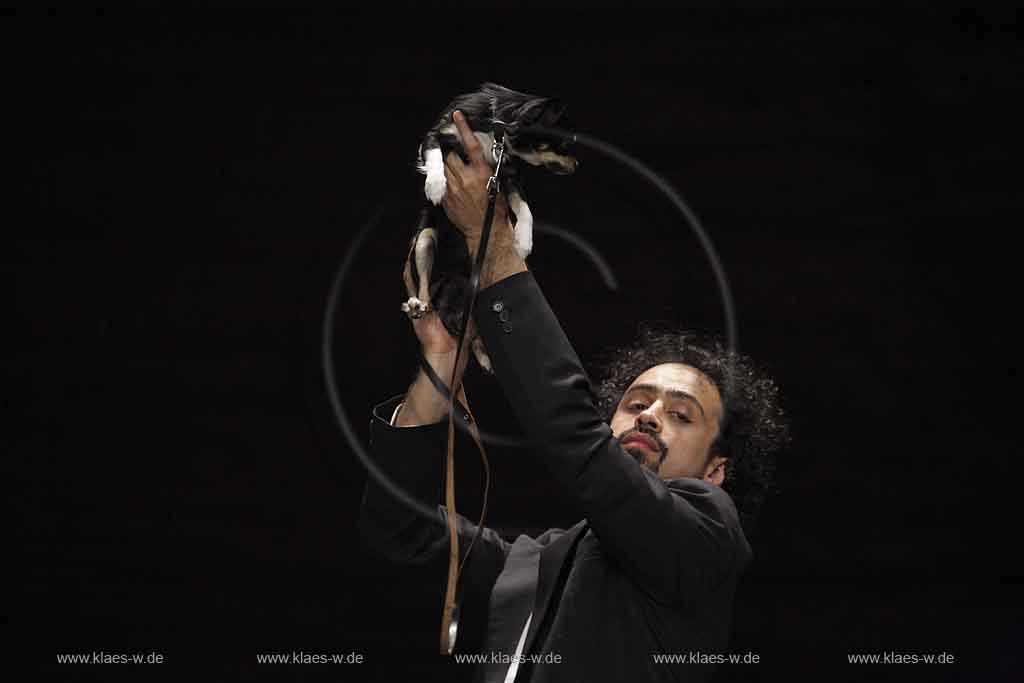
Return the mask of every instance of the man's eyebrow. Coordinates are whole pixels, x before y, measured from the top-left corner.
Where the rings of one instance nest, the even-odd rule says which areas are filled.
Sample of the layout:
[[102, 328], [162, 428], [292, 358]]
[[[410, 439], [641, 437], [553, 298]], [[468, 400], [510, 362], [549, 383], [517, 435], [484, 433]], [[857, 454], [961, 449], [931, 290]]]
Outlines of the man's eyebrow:
[[663, 393], [673, 398], [681, 400], [689, 400], [696, 404], [701, 413], [702, 417], [706, 417], [703, 407], [699, 401], [690, 393], [677, 389], [667, 389], [653, 384], [645, 383], [634, 385], [627, 390], [626, 395], [636, 391], [642, 391], [656, 394]]

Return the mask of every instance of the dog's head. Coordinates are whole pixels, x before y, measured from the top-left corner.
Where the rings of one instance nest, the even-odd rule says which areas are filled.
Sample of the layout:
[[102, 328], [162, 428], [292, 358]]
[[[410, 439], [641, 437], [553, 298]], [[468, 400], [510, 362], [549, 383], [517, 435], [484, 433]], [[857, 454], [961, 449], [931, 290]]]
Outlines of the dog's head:
[[565, 114], [566, 106], [558, 99], [541, 97], [514, 91], [492, 83], [484, 83], [480, 89], [491, 98], [494, 118], [505, 123], [506, 143], [509, 154], [531, 165], [541, 167], [560, 175], [571, 174], [576, 170], [577, 160], [571, 155], [572, 137], [546, 135], [542, 132], [530, 129], [534, 127], [553, 128], [569, 131], [571, 127]]

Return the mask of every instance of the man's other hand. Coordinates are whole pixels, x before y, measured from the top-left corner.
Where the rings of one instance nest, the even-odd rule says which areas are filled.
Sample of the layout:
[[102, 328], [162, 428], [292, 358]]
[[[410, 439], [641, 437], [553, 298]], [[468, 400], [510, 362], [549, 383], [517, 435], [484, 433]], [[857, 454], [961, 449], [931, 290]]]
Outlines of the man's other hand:
[[[419, 319], [411, 319], [415, 334], [420, 343], [424, 354], [428, 359], [448, 355], [454, 356], [458, 340], [450, 334], [443, 324], [437, 312], [432, 308]], [[411, 261], [414, 248], [410, 248], [409, 255], [406, 260], [403, 275], [403, 280], [409, 297], [415, 296], [416, 292], [411, 273]], [[477, 335], [475, 321], [471, 319], [466, 337], [466, 347]], [[464, 366], [469, 354], [467, 348], [464, 352], [459, 366]]]

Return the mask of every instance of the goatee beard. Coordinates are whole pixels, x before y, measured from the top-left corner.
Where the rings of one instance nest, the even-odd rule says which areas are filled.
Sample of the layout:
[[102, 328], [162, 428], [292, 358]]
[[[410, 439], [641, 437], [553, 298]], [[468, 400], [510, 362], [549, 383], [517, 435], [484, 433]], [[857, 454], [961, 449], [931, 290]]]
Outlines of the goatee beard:
[[624, 449], [630, 455], [642, 466], [650, 470], [656, 474], [660, 474], [660, 466], [664, 458], [664, 454], [651, 454], [645, 451], [638, 449]]
[[658, 435], [645, 429], [634, 428], [629, 430], [622, 434], [619, 438], [620, 443], [625, 440], [636, 434], [642, 434], [654, 442], [658, 450], [658, 453], [652, 453], [646, 449], [641, 449], [625, 448], [623, 449], [640, 464], [660, 476], [660, 468], [667, 454], [667, 448]]

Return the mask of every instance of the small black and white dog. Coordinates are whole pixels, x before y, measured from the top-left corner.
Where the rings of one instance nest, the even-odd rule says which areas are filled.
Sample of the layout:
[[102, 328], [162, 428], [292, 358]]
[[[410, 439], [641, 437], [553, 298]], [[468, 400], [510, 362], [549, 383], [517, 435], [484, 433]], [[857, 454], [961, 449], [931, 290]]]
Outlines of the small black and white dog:
[[[496, 164], [492, 151], [496, 121], [503, 122], [505, 131], [505, 149], [499, 181], [501, 190], [506, 194], [514, 227], [514, 242], [517, 252], [525, 260], [532, 250], [533, 216], [525, 199], [517, 165], [519, 161], [563, 175], [576, 171], [577, 161], [570, 153], [572, 138], [548, 137], [522, 130], [530, 125], [571, 130], [564, 113], [566, 107], [558, 100], [518, 92], [493, 83], [484, 83], [478, 91], [457, 97], [445, 108], [437, 122], [426, 135], [419, 149], [417, 169], [426, 176], [424, 190], [427, 201], [409, 251], [410, 268], [417, 295], [409, 298], [401, 307], [410, 317], [417, 318], [432, 309], [436, 311], [449, 333], [459, 338], [465, 299], [469, 296], [471, 269], [469, 251], [462, 234], [450, 224], [440, 203], [447, 190], [443, 158], [453, 150], [468, 164], [468, 158], [459, 141], [452, 115], [455, 110], [461, 111], [481, 143], [485, 157], [493, 169]], [[490, 372], [490, 362], [479, 337], [473, 341], [473, 350], [481, 367]]]

